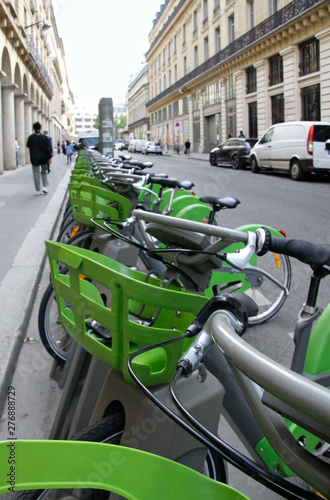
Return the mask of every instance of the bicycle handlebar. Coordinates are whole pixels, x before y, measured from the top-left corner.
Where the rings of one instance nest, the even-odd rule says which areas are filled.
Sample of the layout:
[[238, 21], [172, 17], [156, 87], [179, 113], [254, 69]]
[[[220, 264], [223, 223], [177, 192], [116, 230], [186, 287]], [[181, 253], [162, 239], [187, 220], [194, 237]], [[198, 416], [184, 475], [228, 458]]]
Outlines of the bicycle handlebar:
[[293, 257], [305, 263], [312, 265], [330, 265], [330, 250], [323, 245], [318, 245], [304, 240], [296, 239], [288, 239], [272, 236], [267, 228], [261, 228], [257, 230], [258, 238], [258, 255], [262, 255], [268, 251], [271, 251]]

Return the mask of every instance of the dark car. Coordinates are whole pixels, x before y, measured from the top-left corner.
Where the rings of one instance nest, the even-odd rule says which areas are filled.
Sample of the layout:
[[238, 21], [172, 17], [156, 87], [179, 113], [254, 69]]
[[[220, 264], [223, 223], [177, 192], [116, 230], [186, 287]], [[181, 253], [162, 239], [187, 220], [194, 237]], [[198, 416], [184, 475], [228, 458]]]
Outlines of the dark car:
[[212, 166], [225, 165], [232, 166], [233, 169], [244, 168], [249, 165], [249, 159], [250, 151], [254, 145], [257, 141], [257, 139], [230, 138], [215, 148], [210, 152], [210, 157], [209, 161]]

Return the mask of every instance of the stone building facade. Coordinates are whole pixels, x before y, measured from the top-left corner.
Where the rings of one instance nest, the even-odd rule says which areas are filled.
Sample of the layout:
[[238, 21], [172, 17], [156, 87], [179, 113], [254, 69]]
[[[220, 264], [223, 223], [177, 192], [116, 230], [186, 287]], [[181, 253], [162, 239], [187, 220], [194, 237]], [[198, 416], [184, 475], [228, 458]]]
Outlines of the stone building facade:
[[149, 79], [148, 66], [145, 66], [128, 87], [126, 107], [127, 117], [127, 125], [129, 137], [130, 140], [137, 139], [143, 139], [148, 140], [150, 132], [150, 116], [146, 109], [149, 93]]
[[27, 138], [33, 131], [32, 124], [37, 121], [41, 122], [43, 130], [47, 130], [52, 139], [54, 144], [65, 137], [69, 137], [74, 129], [71, 111], [73, 103], [73, 96], [68, 84], [66, 71], [64, 50], [62, 41], [58, 34], [54, 14], [50, 0], [0, 0], [0, 88], [1, 92], [0, 111], [0, 174], [7, 170], [16, 168], [15, 137], [20, 147], [18, 153], [19, 165], [29, 164], [29, 152], [25, 146]]
[[208, 152], [231, 133], [236, 137], [242, 130], [246, 137], [257, 138], [273, 123], [292, 120], [317, 120], [330, 121], [330, 1], [315, 0], [166, 0], [157, 15], [149, 36], [150, 47], [145, 57], [149, 67], [149, 95], [146, 109], [150, 114], [150, 139], [161, 139], [171, 151], [176, 143], [183, 144], [189, 137], [194, 152]]

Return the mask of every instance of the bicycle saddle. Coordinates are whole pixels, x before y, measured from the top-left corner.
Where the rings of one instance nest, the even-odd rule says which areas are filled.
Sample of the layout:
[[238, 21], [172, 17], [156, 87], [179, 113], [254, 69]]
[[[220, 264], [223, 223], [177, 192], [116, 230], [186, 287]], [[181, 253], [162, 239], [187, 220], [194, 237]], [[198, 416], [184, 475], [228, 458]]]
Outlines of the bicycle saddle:
[[226, 197], [220, 198], [212, 196], [204, 196], [200, 198], [200, 201], [207, 203], [212, 206], [215, 212], [219, 211], [223, 208], [227, 208], [231, 209], [236, 207], [240, 202], [239, 200], [233, 197]]

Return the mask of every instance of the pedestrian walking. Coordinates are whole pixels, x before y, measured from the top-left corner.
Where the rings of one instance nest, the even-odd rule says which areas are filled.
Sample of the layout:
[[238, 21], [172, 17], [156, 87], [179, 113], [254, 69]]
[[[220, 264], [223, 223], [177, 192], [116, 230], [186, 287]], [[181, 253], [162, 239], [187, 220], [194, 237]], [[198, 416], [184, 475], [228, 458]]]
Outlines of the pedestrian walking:
[[16, 167], [20, 166], [19, 165], [18, 156], [19, 145], [17, 140], [17, 136], [15, 140], [15, 145], [16, 161]]
[[26, 145], [29, 149], [30, 153], [30, 160], [32, 165], [33, 177], [37, 196], [49, 193], [46, 186], [49, 185], [47, 177], [48, 163], [52, 156], [49, 139], [45, 135], [41, 133], [41, 124], [37, 121], [33, 126], [34, 133], [29, 136]]
[[190, 154], [190, 150], [191, 144], [189, 140], [189, 137], [185, 143], [185, 153], [187, 156], [187, 158]]
[[69, 140], [68, 142], [67, 140], [66, 150], [67, 160], [67, 164], [71, 164], [72, 157], [73, 151], [73, 147]]
[[[51, 150], [51, 154], [53, 157], [53, 146], [51, 137], [48, 135], [48, 131], [46, 130], [44, 130], [44, 136], [45, 134], [48, 140], [49, 140]], [[50, 170], [51, 158], [48, 163], [48, 173], [50, 173]]]
[[57, 153], [60, 154], [60, 141], [57, 141]]
[[245, 138], [245, 136], [243, 132], [244, 131], [240, 131], [239, 136], [238, 134], [238, 138]]

